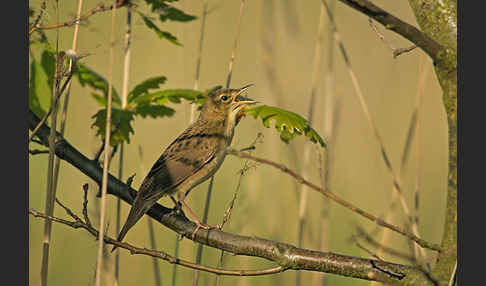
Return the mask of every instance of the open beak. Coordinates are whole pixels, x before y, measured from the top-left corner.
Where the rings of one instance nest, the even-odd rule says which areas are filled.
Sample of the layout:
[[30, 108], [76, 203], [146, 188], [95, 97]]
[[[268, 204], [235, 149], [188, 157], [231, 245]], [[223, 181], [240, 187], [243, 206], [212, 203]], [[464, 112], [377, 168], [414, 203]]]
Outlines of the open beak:
[[235, 108], [239, 108], [241, 106], [253, 104], [258, 103], [257, 101], [252, 100], [248, 98], [243, 98], [245, 97], [240, 96], [245, 90], [254, 85], [255, 84], [249, 84], [239, 89], [237, 95], [235, 96], [233, 104], [235, 105]]

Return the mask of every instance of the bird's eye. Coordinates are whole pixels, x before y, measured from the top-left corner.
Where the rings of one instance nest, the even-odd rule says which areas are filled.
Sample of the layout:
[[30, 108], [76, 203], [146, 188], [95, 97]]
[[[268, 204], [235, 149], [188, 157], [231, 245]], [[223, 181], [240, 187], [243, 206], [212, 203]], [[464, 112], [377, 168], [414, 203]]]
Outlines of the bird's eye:
[[228, 100], [228, 96], [224, 95], [222, 96], [221, 97], [222, 102], [223, 101], [227, 101]]

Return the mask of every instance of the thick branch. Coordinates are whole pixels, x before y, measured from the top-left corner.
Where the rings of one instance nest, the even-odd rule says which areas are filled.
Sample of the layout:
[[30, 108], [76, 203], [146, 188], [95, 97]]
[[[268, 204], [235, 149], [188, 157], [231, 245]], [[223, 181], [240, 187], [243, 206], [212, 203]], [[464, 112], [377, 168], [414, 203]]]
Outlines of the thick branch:
[[[440, 60], [440, 52], [444, 49], [438, 43], [421, 31], [384, 10], [367, 0], [339, 0], [343, 3], [355, 9], [372, 18], [383, 25], [386, 28], [393, 31], [407, 39], [422, 49], [436, 62]], [[322, 0], [323, 4], [326, 5], [324, 0]]]
[[442, 238], [441, 248], [445, 251], [440, 253], [437, 259], [437, 263], [431, 273], [435, 279], [437, 279], [440, 285], [448, 285], [454, 273], [457, 260], [457, 151], [457, 53], [457, 1], [451, 0], [436, 1], [428, 0], [409, 0], [410, 5], [421, 28], [427, 35], [439, 42], [440, 45], [446, 47], [445, 51], [442, 55], [443, 59], [442, 64], [434, 66], [436, 74], [443, 92], [443, 103], [447, 114], [448, 124], [448, 137], [449, 147], [447, 204], [446, 202], [444, 232]]
[[[255, 237], [249, 237], [223, 232], [217, 229], [206, 230], [202, 229], [196, 233], [194, 241], [219, 249], [236, 254], [241, 255], [261, 257], [274, 262], [285, 269], [317, 271], [331, 273], [339, 275], [400, 285], [433, 285], [433, 283], [424, 272], [416, 267], [331, 253], [298, 248], [289, 244], [269, 240]], [[69, 163], [97, 182], [101, 183], [102, 170], [97, 163], [87, 158], [72, 146], [58, 134], [55, 146], [56, 155]], [[181, 216], [172, 214], [170, 209], [166, 208], [159, 204], [155, 204], [146, 214], [169, 228], [189, 238], [196, 227], [194, 223]], [[108, 183], [108, 194], [114, 195], [131, 204], [137, 192], [109, 174]], [[36, 134], [41, 142], [46, 142], [50, 129], [44, 123]], [[32, 131], [40, 120], [33, 112], [29, 111], [29, 127]]]

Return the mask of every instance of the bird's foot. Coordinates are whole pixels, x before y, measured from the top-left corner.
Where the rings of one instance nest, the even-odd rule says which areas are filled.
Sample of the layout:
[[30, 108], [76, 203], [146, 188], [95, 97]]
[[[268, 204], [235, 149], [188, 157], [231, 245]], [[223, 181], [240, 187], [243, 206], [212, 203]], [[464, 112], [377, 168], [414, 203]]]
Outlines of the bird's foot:
[[202, 228], [203, 229], [208, 230], [216, 228], [213, 226], [209, 226], [211, 225], [204, 224], [198, 221], [195, 221], [196, 225], [196, 229], [192, 232], [191, 237], [193, 241], [195, 239], [195, 235], [198, 230]]

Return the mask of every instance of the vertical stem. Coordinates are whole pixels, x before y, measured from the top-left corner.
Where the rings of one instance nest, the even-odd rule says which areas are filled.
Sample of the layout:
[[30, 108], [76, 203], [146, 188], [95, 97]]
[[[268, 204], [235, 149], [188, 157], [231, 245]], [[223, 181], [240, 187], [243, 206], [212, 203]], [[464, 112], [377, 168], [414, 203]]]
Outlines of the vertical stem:
[[[328, 35], [327, 44], [328, 55], [327, 56], [327, 69], [325, 77], [325, 85], [324, 108], [323, 112], [324, 116], [323, 133], [328, 143], [328, 147], [318, 151], [319, 165], [322, 169], [319, 173], [322, 187], [327, 190], [330, 189], [330, 177], [331, 155], [330, 146], [333, 146], [334, 138], [336, 138], [335, 126], [338, 121], [338, 110], [336, 110], [339, 106], [336, 101], [334, 90], [334, 42], [331, 25], [328, 25], [327, 31]], [[331, 205], [327, 199], [322, 202], [322, 207], [319, 226], [320, 228], [320, 244], [319, 249], [324, 250], [328, 248], [327, 243], [327, 239], [329, 216], [329, 209]], [[334, 15], [336, 0], [330, 0], [330, 13]], [[319, 285], [325, 285], [325, 274], [316, 274], [320, 281]]]
[[[199, 88], [200, 68], [201, 64], [202, 52], [204, 37], [205, 26], [207, 13], [207, 6], [208, 8], [207, 0], [203, 0], [203, 10], [201, 20], [201, 26], [199, 44], [198, 54], [196, 66], [195, 79], [194, 86], [194, 90], [197, 90]], [[197, 105], [193, 104], [191, 106], [190, 120], [191, 124], [193, 122], [195, 118], [195, 114], [197, 109]]]
[[[317, 86], [317, 82], [321, 60], [321, 40], [324, 29], [325, 10], [321, 3], [321, 7], [319, 19], [318, 29], [314, 54], [313, 70], [311, 84], [311, 93], [307, 119], [310, 126], [312, 126], [315, 101]], [[305, 218], [307, 206], [308, 188], [303, 185], [301, 185], [299, 193], [299, 215], [298, 238], [298, 247], [302, 247], [303, 236], [305, 223], [306, 222]], [[304, 178], [308, 177], [308, 170], [307, 166], [309, 165], [311, 148], [310, 144], [306, 144], [304, 151], [303, 161], [301, 173]], [[297, 286], [301, 285], [301, 271], [298, 271], [296, 275], [296, 284]]]
[[[159, 259], [158, 259], [154, 257], [152, 259], [153, 265], [155, 284], [155, 285], [159, 286], [162, 285], [161, 282], [161, 277], [159, 267]], [[149, 230], [149, 234], [151, 247], [152, 249], [156, 249], [156, 245], [154, 231], [153, 224], [153, 220], [149, 219], [148, 222]]]
[[[67, 111], [69, 102], [70, 94], [70, 89], [72, 81], [68, 81], [66, 89], [66, 93], [63, 105], [63, 108], [61, 117], [60, 132], [62, 136], [65, 134], [65, 130], [67, 115]], [[54, 182], [55, 194], [57, 190], [58, 177], [60, 165], [60, 158], [56, 156], [55, 162], [54, 177]], [[79, 30], [79, 21], [75, 25], [73, 36], [72, 49], [74, 52], [76, 51], [78, 34]], [[83, 2], [83, 0], [79, 0], [78, 5], [77, 15], [76, 17], [80, 18]], [[71, 70], [73, 63], [72, 58], [69, 65], [69, 70]]]
[[232, 51], [231, 58], [229, 64], [229, 71], [226, 83], [226, 88], [229, 88], [232, 76], [233, 67], [235, 56], [236, 58], [237, 43], [239, 36], [241, 20], [244, 8], [245, 0], [241, 0], [240, 10], [237, 25], [237, 29], [235, 34], [235, 38], [234, 38]]
[[[114, 285], [116, 286], [120, 283], [118, 281], [119, 279], [119, 252], [117, 248], [116, 250], [115, 256], [114, 275]], [[122, 141], [120, 148], [119, 163], [118, 176], [119, 180], [122, 180], [123, 171], [124, 151], [124, 145]], [[118, 197], [116, 207], [116, 228], [114, 232], [119, 233], [120, 229], [120, 217], [121, 205], [121, 201]]]
[[[212, 191], [213, 187], [214, 176], [212, 176], [209, 183], [208, 190], [205, 203], [204, 215], [202, 221], [203, 223], [207, 223], [208, 216], [210, 204], [211, 196]], [[197, 252], [196, 257], [196, 264], [200, 264], [202, 260], [202, 255], [203, 249], [202, 244], [198, 244]], [[193, 282], [193, 286], [199, 285], [198, 284], [200, 271], [196, 270], [194, 273]]]
[[[132, 12], [129, 6], [127, 9], [127, 17], [125, 37], [124, 58], [123, 82], [122, 85], [122, 96], [121, 100], [122, 104], [122, 109], [125, 109], [127, 104], [128, 91], [129, 73], [130, 69], [131, 49], [131, 30], [132, 32], [131, 24]], [[124, 145], [123, 141], [120, 145], [119, 165], [118, 174], [118, 178], [122, 181], [123, 173]], [[119, 274], [119, 249], [116, 249], [115, 258], [115, 265], [114, 284], [118, 286]], [[119, 233], [120, 229], [120, 222], [121, 202], [120, 198], [117, 198], [116, 213], [116, 233]]]
[[114, 5], [112, 11], [111, 33], [110, 50], [109, 77], [109, 83], [107, 107], [105, 134], [105, 146], [103, 167], [102, 188], [101, 198], [100, 221], [99, 226], [98, 249], [96, 275], [95, 286], [101, 286], [101, 269], [103, 261], [103, 249], [105, 229], [104, 225], [105, 223], [105, 213], [106, 199], [108, 175], [108, 167], [110, 151], [111, 121], [111, 116], [113, 84], [114, 47], [115, 45], [115, 31], [116, 1], [118, 0], [114, 0]]
[[[176, 240], [174, 252], [174, 257], [177, 258], [178, 258], [179, 254], [179, 250], [180, 242], [179, 244], [178, 234], [176, 234]], [[172, 277], [172, 286], [175, 286], [176, 284], [176, 279], [177, 269], [176, 265], [178, 264], [174, 264], [173, 268]]]
[[[49, 144], [48, 171], [47, 178], [47, 183], [45, 207], [45, 214], [52, 216], [54, 209], [55, 192], [53, 171], [54, 163], [54, 148], [56, 132], [57, 116], [57, 95], [59, 91], [60, 71], [59, 67], [62, 63], [60, 58], [58, 49], [59, 43], [59, 29], [56, 29], [56, 56], [55, 71], [53, 83], [53, 87], [51, 101], [52, 110], [51, 119], [51, 126], [49, 138], [48, 140]], [[44, 223], [44, 231], [43, 246], [41, 268], [41, 285], [43, 286], [47, 285], [49, 254], [51, 235], [52, 222], [47, 220]], [[56, 0], [56, 11], [57, 23], [59, 23], [59, 2]]]

